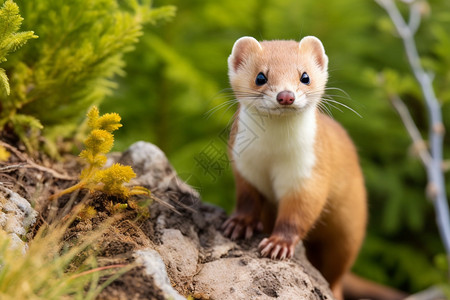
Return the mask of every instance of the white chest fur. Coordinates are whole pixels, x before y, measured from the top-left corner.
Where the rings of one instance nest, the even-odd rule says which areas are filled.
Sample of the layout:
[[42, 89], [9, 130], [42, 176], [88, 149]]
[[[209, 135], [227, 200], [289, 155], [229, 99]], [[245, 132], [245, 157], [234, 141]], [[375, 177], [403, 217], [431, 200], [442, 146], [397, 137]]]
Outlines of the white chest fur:
[[263, 116], [241, 109], [239, 116], [238, 130], [233, 149], [233, 157], [236, 166], [241, 175], [264, 195], [270, 201], [277, 201], [290, 192], [296, 190], [304, 179], [310, 177], [316, 160], [314, 149], [315, 138], [317, 125], [315, 112], [315, 108], [310, 108], [300, 114], [283, 116]]

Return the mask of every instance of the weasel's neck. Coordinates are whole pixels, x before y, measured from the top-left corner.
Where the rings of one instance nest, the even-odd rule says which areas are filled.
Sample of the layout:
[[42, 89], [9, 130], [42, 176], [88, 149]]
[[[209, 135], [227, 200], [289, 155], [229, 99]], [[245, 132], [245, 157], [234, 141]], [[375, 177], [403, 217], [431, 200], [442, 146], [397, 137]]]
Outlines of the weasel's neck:
[[237, 168], [245, 179], [247, 180], [269, 199], [276, 200], [297, 188], [299, 183], [312, 175], [313, 168], [316, 162], [315, 144], [317, 127], [316, 112], [315, 107], [298, 114], [279, 116], [262, 116], [242, 110], [239, 114], [238, 132], [234, 142], [233, 155]]
[[242, 107], [239, 113], [239, 127], [240, 131], [248, 129], [247, 137], [253, 133], [254, 133], [256, 139], [262, 139], [263, 143], [265, 140], [270, 143], [266, 146], [270, 148], [272, 144], [275, 148], [278, 145], [273, 143], [276, 141], [283, 144], [300, 143], [310, 147], [314, 146], [317, 128], [317, 119], [315, 107], [311, 107], [300, 113], [295, 114], [277, 115], [264, 115], [256, 111]]

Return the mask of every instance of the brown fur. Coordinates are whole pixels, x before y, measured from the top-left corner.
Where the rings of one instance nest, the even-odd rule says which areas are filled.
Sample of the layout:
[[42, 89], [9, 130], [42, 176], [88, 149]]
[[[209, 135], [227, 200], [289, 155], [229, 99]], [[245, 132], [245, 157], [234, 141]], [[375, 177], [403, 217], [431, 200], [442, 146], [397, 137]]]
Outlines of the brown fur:
[[[301, 240], [305, 242], [308, 258], [322, 273], [329, 283], [336, 297], [342, 300], [342, 280], [355, 260], [364, 236], [367, 216], [365, 187], [355, 148], [345, 130], [336, 122], [316, 109], [316, 120], [317, 126], [314, 145], [316, 161], [310, 177], [298, 183], [297, 188], [292, 189], [275, 202], [267, 200], [261, 192], [247, 181], [233, 162], [237, 196], [237, 203], [235, 212], [224, 224], [225, 235], [235, 238], [244, 236], [248, 238], [252, 236], [253, 231], [262, 228], [272, 235], [260, 243], [260, 250], [263, 256], [285, 259], [293, 255], [295, 245]], [[229, 60], [231, 84], [238, 98], [240, 93], [245, 93], [249, 88], [265, 94], [286, 89], [285, 83], [290, 83], [299, 92], [315, 91], [316, 95], [311, 96], [306, 105], [316, 105], [326, 85], [328, 60], [320, 43], [311, 38], [299, 43], [291, 41], [263, 42], [259, 44], [256, 40], [245, 39], [236, 43]], [[253, 81], [257, 73], [262, 71], [270, 77], [270, 85], [256, 86]], [[232, 151], [239, 128], [239, 111], [233, 124], [229, 144], [230, 151]], [[297, 83], [302, 70], [307, 70], [314, 80], [307, 86]]]
[[[277, 214], [269, 205], [264, 206], [264, 197], [240, 176], [239, 172], [234, 168], [237, 193], [237, 203], [236, 214], [244, 220], [241, 226], [256, 224], [259, 220], [260, 216], [264, 216], [263, 223], [265, 232], [272, 232], [270, 239], [280, 244], [296, 245], [299, 240], [304, 240], [309, 260], [318, 268], [327, 280], [337, 298], [341, 297], [342, 291], [341, 282], [343, 277], [355, 260], [364, 236], [367, 215], [364, 184], [355, 149], [347, 134], [339, 124], [322, 114], [318, 113], [318, 129], [316, 147], [318, 158], [313, 177], [295, 191], [285, 199], [281, 199]], [[233, 147], [234, 137], [229, 140], [229, 148]], [[237, 131], [236, 120], [233, 126], [233, 131]], [[262, 211], [262, 207], [269, 207], [268, 211]], [[273, 229], [269, 228], [270, 224], [275, 224]]]

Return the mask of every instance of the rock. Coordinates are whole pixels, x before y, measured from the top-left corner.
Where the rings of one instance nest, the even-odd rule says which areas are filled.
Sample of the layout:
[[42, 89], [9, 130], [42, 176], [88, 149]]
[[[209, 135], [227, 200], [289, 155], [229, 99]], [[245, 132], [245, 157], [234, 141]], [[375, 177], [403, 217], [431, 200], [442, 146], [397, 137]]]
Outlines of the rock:
[[179, 230], [171, 229], [163, 229], [161, 239], [161, 244], [155, 247], [159, 253], [163, 254], [162, 258], [165, 264], [176, 281], [180, 281], [184, 280], [186, 276], [191, 277], [195, 275], [197, 271], [197, 264], [199, 256], [199, 244], [183, 235]]
[[11, 238], [12, 243], [12, 247], [16, 247], [21, 248], [24, 253], [27, 248], [27, 244], [20, 239], [25, 236], [28, 228], [35, 223], [38, 213], [33, 209], [28, 201], [15, 192], [5, 187], [0, 182], [0, 229], [8, 233]]
[[240, 257], [224, 258], [203, 264], [201, 271], [195, 278], [195, 289], [197, 294], [201, 294], [202, 298], [211, 299], [224, 299], [228, 297], [235, 299], [271, 299], [275, 298], [282, 299], [321, 299], [319, 294], [323, 295], [327, 293], [326, 289], [317, 287], [317, 282], [309, 276], [305, 270], [298, 267], [297, 262], [293, 261], [276, 261], [254, 257], [248, 257], [244, 254]]
[[187, 299], [182, 296], [171, 286], [169, 278], [168, 278], [164, 263], [161, 258], [159, 254], [155, 251], [151, 249], [147, 249], [143, 250], [139, 250], [135, 252], [136, 262], [144, 266], [146, 274], [152, 276], [156, 285], [160, 288], [164, 295], [165, 299], [183, 300]]
[[[178, 178], [175, 171], [159, 148], [149, 143], [139, 142], [132, 145], [121, 157], [117, 157], [118, 162], [131, 165], [138, 175], [133, 184], [147, 186], [159, 198], [173, 205], [177, 211], [156, 201], [150, 208], [151, 217], [143, 227], [147, 228], [146, 234], [153, 244], [152, 248], [158, 252], [167, 269], [167, 274], [173, 287], [181, 294], [185, 296], [193, 295], [196, 299], [334, 299], [327, 283], [316, 269], [309, 263], [304, 254], [303, 246], [299, 245], [293, 259], [285, 261], [276, 261], [265, 258], [260, 258], [257, 252], [257, 245], [264, 235], [258, 235], [247, 241], [240, 240], [236, 242], [224, 237], [219, 228], [227, 216], [221, 208], [200, 202], [198, 193]], [[138, 261], [147, 266], [150, 256], [158, 265], [159, 259], [152, 250], [147, 249], [135, 257]], [[161, 280], [163, 285], [168, 284], [163, 275], [153, 275], [155, 282]], [[163, 276], [156, 280], [155, 276]]]
[[118, 161], [119, 163], [132, 166], [138, 177], [130, 182], [131, 185], [142, 185], [149, 186], [152, 190], [169, 191], [167, 190], [177, 191], [183, 194], [187, 194], [192, 195], [198, 198], [199, 196], [198, 192], [184, 182], [177, 176], [176, 172], [161, 149], [150, 143], [140, 141], [131, 145], [127, 151], [125, 151]]

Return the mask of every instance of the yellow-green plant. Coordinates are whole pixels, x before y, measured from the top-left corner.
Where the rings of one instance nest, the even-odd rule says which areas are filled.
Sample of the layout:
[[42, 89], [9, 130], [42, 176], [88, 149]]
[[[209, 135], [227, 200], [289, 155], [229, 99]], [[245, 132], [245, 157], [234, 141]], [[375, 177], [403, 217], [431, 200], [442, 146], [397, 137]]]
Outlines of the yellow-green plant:
[[[26, 253], [22, 253], [22, 248], [15, 247], [7, 233], [0, 229], [0, 299], [5, 300], [25, 299], [46, 300], [73, 299], [95, 299], [105, 286], [132, 267], [132, 266], [117, 265], [98, 268], [96, 261], [92, 255], [86, 255], [88, 249], [104, 232], [105, 227], [111, 224], [111, 219], [101, 228], [96, 230], [90, 235], [69, 249], [64, 247], [63, 236], [71, 222], [59, 222], [52, 225], [45, 225], [41, 227], [33, 240], [29, 242], [29, 246]], [[100, 284], [99, 279], [110, 268], [115, 268], [116, 273], [105, 282]], [[86, 258], [80, 261], [79, 256]], [[77, 260], [76, 266], [72, 263]]]
[[[25, 44], [26, 44], [29, 39], [37, 38], [33, 31], [23, 31], [19, 32], [23, 19], [19, 13], [19, 7], [11, 0], [5, 1], [0, 9], [0, 63], [3, 63], [7, 61], [6, 57], [9, 53], [17, 50]], [[21, 103], [12, 103], [10, 95], [11, 93], [11, 89], [6, 70], [0, 67], [0, 131], [9, 120], [14, 128], [19, 123], [28, 125], [31, 129], [35, 131], [42, 128], [41, 122], [33, 117], [19, 114], [12, 116], [12, 109], [16, 110], [21, 108]], [[22, 127], [17, 127], [16, 133], [21, 138], [25, 136], [25, 132]], [[29, 144], [28, 141], [24, 141], [28, 148]]]
[[0, 146], [0, 161], [7, 161], [9, 159], [10, 155], [10, 153], [2, 146]]
[[80, 177], [80, 181], [76, 184], [62, 191], [58, 194], [53, 196], [53, 198], [58, 197], [76, 190], [85, 188], [91, 191], [100, 191], [110, 195], [127, 198], [133, 195], [145, 195], [150, 196], [150, 190], [140, 186], [130, 187], [123, 186], [136, 176], [136, 175], [130, 166], [126, 166], [116, 163], [107, 168], [102, 169], [108, 159], [106, 155], [111, 149], [115, 140], [112, 132], [123, 126], [120, 122], [121, 118], [117, 113], [108, 113], [100, 116], [98, 108], [94, 106], [89, 111], [87, 115], [87, 123], [91, 130], [84, 142], [86, 148], [81, 152], [79, 156], [84, 159], [87, 165], [82, 171]]
[[[37, 38], [33, 31], [28, 31], [18, 32], [21, 26], [23, 19], [20, 15], [18, 5], [11, 0], [6, 0], [0, 9], [0, 62], [5, 62], [9, 52], [14, 52], [26, 43], [30, 38]], [[0, 68], [0, 91], [6, 95], [10, 95], [10, 87], [7, 75], [5, 69]]]

